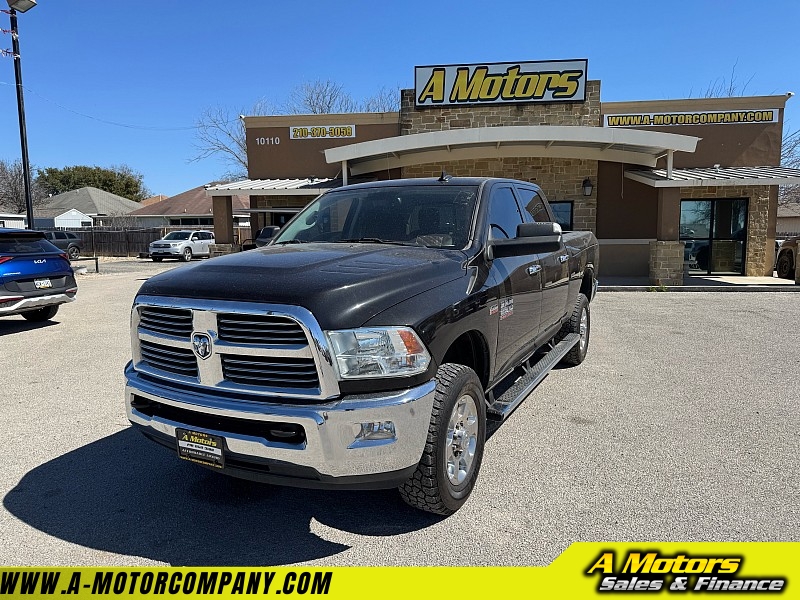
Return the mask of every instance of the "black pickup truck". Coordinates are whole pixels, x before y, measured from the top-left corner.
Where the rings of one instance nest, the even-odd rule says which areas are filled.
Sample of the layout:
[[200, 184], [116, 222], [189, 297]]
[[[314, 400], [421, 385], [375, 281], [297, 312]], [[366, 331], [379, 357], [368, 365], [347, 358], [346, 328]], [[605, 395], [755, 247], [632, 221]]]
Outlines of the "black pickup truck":
[[125, 369], [127, 414], [131, 423], [149, 438], [176, 451], [180, 457], [233, 476], [293, 486], [373, 489], [398, 487], [404, 500], [421, 509], [445, 515], [455, 512], [470, 495], [481, 465], [488, 418], [504, 420], [558, 362], [579, 365], [587, 352], [590, 327], [589, 303], [595, 295], [599, 248], [592, 232], [562, 232], [541, 190], [534, 184], [504, 179], [443, 177], [436, 179], [393, 180], [341, 187], [319, 196], [282, 229], [269, 246], [195, 264], [154, 276], [142, 285], [132, 310], [132, 360]]

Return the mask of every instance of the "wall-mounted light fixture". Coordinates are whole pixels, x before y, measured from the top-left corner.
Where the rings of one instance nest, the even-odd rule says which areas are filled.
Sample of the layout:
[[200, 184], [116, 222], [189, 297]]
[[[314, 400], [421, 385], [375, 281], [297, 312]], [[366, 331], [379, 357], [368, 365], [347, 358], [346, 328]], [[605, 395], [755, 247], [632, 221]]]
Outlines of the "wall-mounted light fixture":
[[586, 196], [591, 196], [593, 191], [593, 185], [589, 177], [585, 178], [582, 184], [583, 191], [583, 195]]

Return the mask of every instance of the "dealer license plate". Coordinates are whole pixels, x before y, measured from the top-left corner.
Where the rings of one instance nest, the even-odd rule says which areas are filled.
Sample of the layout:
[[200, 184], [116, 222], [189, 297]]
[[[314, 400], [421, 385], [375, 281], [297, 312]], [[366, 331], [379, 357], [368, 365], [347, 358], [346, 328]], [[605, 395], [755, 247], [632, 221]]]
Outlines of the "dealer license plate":
[[184, 459], [201, 464], [218, 468], [224, 468], [224, 438], [206, 433], [183, 429], [176, 429], [177, 447], [179, 456]]
[[34, 285], [36, 289], [41, 289], [52, 288], [52, 281], [48, 278], [41, 279], [34, 279]]

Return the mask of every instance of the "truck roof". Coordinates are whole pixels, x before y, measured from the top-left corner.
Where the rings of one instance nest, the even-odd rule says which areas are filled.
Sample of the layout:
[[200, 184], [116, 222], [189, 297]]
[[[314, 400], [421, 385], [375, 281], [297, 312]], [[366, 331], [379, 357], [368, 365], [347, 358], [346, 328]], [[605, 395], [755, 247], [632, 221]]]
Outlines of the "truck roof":
[[[449, 176], [443, 181], [439, 177], [421, 178], [394, 179], [355, 184], [344, 186], [349, 189], [385, 187], [413, 186], [430, 185], [470, 185], [477, 186], [488, 181], [514, 181], [520, 183], [528, 183], [507, 178], [481, 177], [461, 177]], [[333, 188], [332, 192], [343, 188]]]

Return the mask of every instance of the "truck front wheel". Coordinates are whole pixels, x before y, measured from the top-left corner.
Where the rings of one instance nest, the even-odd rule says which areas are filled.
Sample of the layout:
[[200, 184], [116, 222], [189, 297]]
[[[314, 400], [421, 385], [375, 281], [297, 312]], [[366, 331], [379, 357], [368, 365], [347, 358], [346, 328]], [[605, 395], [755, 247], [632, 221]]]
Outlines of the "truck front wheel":
[[481, 465], [486, 434], [486, 409], [482, 385], [472, 368], [456, 364], [442, 364], [437, 371], [434, 404], [425, 449], [419, 464], [413, 476], [399, 488], [402, 498], [410, 505], [425, 511], [443, 515], [453, 514], [465, 503], [473, 488]]

